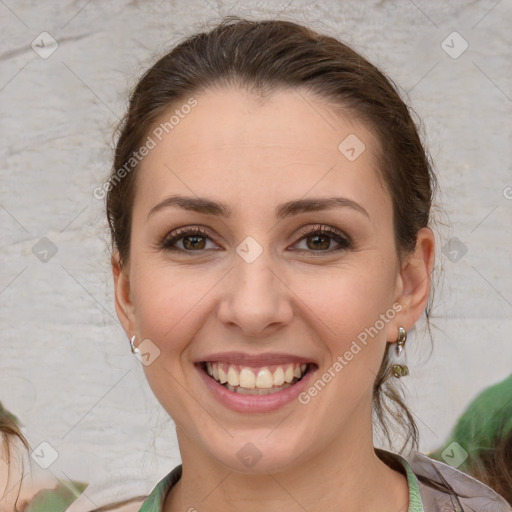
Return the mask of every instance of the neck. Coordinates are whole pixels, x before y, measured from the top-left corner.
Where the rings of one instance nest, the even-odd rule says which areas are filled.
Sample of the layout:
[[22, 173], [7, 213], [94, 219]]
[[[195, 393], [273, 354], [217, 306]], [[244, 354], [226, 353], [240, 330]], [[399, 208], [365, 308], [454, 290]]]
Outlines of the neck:
[[222, 510], [228, 512], [243, 510], [247, 512], [279, 512], [286, 510], [291, 512], [320, 511], [369, 512], [373, 510], [386, 511], [408, 510], [408, 487], [406, 477], [388, 466], [378, 458], [374, 451], [370, 424], [368, 431], [355, 428], [352, 433], [345, 432], [336, 437], [335, 445], [329, 444], [324, 450], [286, 470], [274, 473], [248, 474], [231, 471], [216, 460], [206, 456], [198, 451], [197, 443], [177, 431], [183, 463], [183, 472], [180, 480], [168, 495], [163, 508], [164, 512], [195, 511], [208, 512]]

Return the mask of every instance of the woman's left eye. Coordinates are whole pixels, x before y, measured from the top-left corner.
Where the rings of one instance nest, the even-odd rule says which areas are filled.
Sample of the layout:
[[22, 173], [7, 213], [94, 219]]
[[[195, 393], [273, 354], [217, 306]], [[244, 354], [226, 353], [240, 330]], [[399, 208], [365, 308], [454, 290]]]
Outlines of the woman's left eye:
[[[352, 245], [350, 238], [342, 232], [327, 226], [317, 225], [314, 229], [309, 228], [301, 231], [299, 240], [295, 245], [304, 240], [306, 244], [306, 248], [292, 249], [304, 252], [312, 252], [331, 253], [349, 249]], [[194, 252], [199, 252], [207, 249], [207, 240], [213, 241], [208, 233], [204, 230], [200, 228], [181, 228], [165, 236], [163, 240], [160, 242], [159, 247], [167, 251]], [[340, 246], [336, 249], [330, 248], [332, 239]], [[181, 247], [177, 246], [181, 242]]]
[[[308, 249], [298, 249], [301, 251], [306, 251], [309, 249], [313, 252], [331, 253], [346, 250], [352, 247], [351, 239], [344, 233], [336, 229], [320, 225], [315, 228], [306, 232], [307, 233], [301, 232], [302, 236], [300, 241], [304, 240]], [[322, 249], [329, 249], [331, 244], [331, 240], [335, 240], [339, 247], [328, 251]]]

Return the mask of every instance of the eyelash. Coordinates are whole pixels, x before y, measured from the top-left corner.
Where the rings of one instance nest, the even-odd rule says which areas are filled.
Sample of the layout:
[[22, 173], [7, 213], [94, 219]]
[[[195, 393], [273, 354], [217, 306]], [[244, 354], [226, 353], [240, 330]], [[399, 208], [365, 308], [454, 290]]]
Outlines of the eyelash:
[[[314, 253], [329, 254], [347, 250], [352, 248], [352, 241], [349, 236], [342, 232], [324, 225], [317, 225], [312, 229], [308, 228], [300, 231], [298, 242], [310, 236], [317, 235], [327, 235], [336, 241], [342, 247], [332, 250], [318, 251], [299, 249], [294, 251]], [[169, 251], [187, 253], [202, 252], [208, 249], [203, 249], [196, 251], [181, 249], [173, 246], [175, 243], [188, 236], [200, 236], [212, 240], [212, 237], [203, 229], [199, 227], [186, 227], [177, 230], [166, 235], [159, 244], [159, 248], [165, 250]]]

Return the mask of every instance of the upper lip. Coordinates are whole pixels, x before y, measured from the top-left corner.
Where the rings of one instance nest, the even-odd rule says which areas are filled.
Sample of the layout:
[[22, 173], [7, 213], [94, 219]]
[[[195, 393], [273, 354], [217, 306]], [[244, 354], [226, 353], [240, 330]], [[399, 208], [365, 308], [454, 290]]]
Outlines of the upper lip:
[[236, 365], [256, 366], [277, 365], [288, 363], [304, 363], [306, 364], [314, 362], [310, 359], [290, 354], [280, 353], [250, 354], [239, 352], [220, 352], [212, 354], [196, 360], [195, 363], [210, 362], [224, 362]]

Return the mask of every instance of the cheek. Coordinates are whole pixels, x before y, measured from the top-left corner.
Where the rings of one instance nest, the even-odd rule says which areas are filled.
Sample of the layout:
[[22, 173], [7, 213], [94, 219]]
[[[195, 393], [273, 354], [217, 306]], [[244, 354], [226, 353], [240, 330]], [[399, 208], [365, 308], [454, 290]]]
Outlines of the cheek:
[[343, 269], [339, 272], [335, 272], [320, 278], [316, 276], [310, 279], [301, 277], [293, 287], [296, 292], [314, 312], [331, 335], [345, 339], [350, 336], [355, 336], [364, 329], [375, 324], [381, 314], [385, 314], [392, 306], [393, 289], [394, 281], [388, 267], [385, 272], [380, 272], [378, 267], [374, 264], [374, 270]]
[[151, 364], [143, 366], [146, 378], [156, 398], [177, 424], [185, 425], [203, 412], [196, 410], [197, 405], [195, 400], [190, 400], [190, 395], [184, 391], [184, 386], [190, 376], [188, 350], [198, 331], [202, 328], [204, 315], [198, 316], [208, 299], [208, 292], [212, 290], [217, 279], [207, 273], [192, 272], [182, 269], [158, 267], [149, 268], [145, 267], [137, 277], [133, 295], [137, 298], [136, 307], [137, 326], [142, 338], [148, 339], [158, 347], [159, 355]]
[[[381, 267], [374, 261], [373, 266], [367, 265], [357, 268], [346, 268], [323, 278], [298, 279], [293, 288], [304, 301], [301, 316], [307, 316], [311, 330], [326, 350], [325, 357], [322, 361], [323, 371], [338, 363], [332, 372], [337, 376], [336, 382], [345, 384], [337, 389], [352, 389], [356, 382], [360, 382], [359, 389], [363, 392], [371, 386], [380, 367], [385, 350], [389, 325], [397, 315], [393, 306], [392, 288], [394, 275], [390, 272], [389, 267]], [[348, 381], [352, 385], [347, 387]]]
[[[287, 300], [296, 301], [299, 317], [294, 320], [300, 321], [308, 318], [314, 331], [325, 330], [327, 339], [341, 340], [345, 343], [356, 337], [366, 329], [375, 325], [381, 315], [390, 309], [394, 280], [389, 264], [381, 264], [373, 258], [362, 258], [355, 264], [347, 264], [342, 267], [304, 272], [287, 273], [286, 281], [293, 293]], [[222, 300], [219, 290], [224, 273], [214, 269], [193, 270], [162, 265], [153, 266], [145, 264], [141, 261], [141, 265], [135, 266], [135, 274], [132, 278], [132, 290], [140, 334], [154, 342], [163, 351], [183, 350], [195, 331], [201, 329], [203, 317], [212, 307], [211, 300]], [[382, 331], [381, 321], [377, 326]]]
[[148, 338], [156, 344], [162, 352], [174, 352], [183, 350], [193, 334], [193, 330], [199, 328], [196, 310], [202, 308], [201, 303], [206, 300], [209, 292], [213, 291], [218, 278], [213, 272], [195, 272], [181, 268], [166, 266], [141, 266], [133, 284], [133, 296], [136, 300], [135, 307], [138, 327], [142, 336]]

